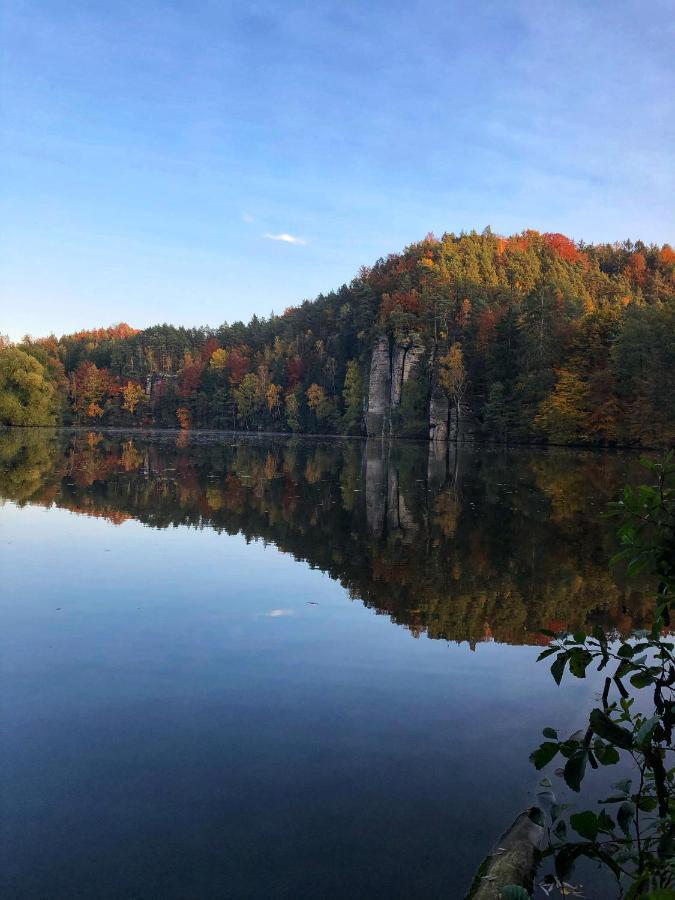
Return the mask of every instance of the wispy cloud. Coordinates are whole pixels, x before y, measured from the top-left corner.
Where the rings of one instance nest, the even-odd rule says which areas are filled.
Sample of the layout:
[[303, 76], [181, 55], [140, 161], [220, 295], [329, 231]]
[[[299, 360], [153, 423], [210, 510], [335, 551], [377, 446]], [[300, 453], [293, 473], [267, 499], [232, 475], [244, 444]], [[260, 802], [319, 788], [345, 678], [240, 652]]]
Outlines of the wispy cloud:
[[248, 212], [244, 211], [241, 216], [243, 222], [247, 224], [252, 224], [255, 220], [253, 216]]
[[296, 245], [304, 245], [308, 242], [301, 238], [287, 233], [273, 234], [269, 233], [265, 233], [264, 236], [266, 239], [283, 242]]

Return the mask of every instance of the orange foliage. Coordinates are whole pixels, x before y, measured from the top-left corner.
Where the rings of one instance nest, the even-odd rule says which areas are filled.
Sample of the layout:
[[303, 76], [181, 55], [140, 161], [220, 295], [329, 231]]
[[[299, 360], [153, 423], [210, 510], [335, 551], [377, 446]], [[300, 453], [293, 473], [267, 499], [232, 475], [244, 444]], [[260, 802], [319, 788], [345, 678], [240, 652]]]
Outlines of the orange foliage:
[[559, 256], [563, 259], [569, 262], [579, 262], [581, 255], [575, 244], [571, 239], [560, 233], [544, 233], [542, 237], [545, 243]]
[[489, 308], [482, 311], [478, 318], [477, 345], [481, 352], [485, 352], [490, 343], [495, 339], [496, 327], [499, 317], [499, 310]]
[[539, 232], [532, 230], [527, 230], [519, 234], [506, 239], [506, 246], [510, 251], [523, 252], [529, 251], [534, 240], [539, 238]]
[[97, 341], [106, 340], [124, 340], [138, 333], [139, 330], [133, 328], [125, 323], [121, 323], [108, 327], [89, 330], [83, 330], [75, 333], [70, 337], [80, 340], [93, 340]]
[[665, 244], [662, 248], [659, 255], [660, 262], [665, 265], [675, 264], [675, 252], [669, 244]]
[[626, 266], [625, 272], [632, 281], [639, 285], [644, 284], [646, 277], [646, 261], [644, 255], [641, 253], [637, 252], [632, 254]]
[[120, 389], [107, 369], [97, 367], [93, 362], [83, 361], [71, 376], [71, 395], [75, 410], [90, 418], [99, 418], [104, 414], [103, 405], [106, 399], [118, 393]]
[[382, 299], [380, 307], [380, 313], [382, 320], [386, 319], [396, 310], [412, 314], [417, 314], [420, 310], [420, 301], [416, 292], [413, 290], [404, 292], [395, 292], [391, 294], [385, 293], [382, 295]]

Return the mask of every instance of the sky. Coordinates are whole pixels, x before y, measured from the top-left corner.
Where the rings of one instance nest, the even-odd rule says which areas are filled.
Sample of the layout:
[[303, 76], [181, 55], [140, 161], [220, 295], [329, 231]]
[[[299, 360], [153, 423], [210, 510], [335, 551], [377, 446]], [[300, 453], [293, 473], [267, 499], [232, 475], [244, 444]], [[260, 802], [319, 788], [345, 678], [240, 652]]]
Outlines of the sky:
[[505, 235], [532, 227], [590, 241], [636, 240], [675, 243], [674, 165], [675, 129], [674, 0], [439, 1], [274, 0], [270, 2], [101, 0], [2, 0], [0, 26], [0, 332], [16, 339], [126, 322], [138, 328], [161, 322], [199, 326], [266, 316], [351, 281], [360, 267], [427, 235], [490, 228]]

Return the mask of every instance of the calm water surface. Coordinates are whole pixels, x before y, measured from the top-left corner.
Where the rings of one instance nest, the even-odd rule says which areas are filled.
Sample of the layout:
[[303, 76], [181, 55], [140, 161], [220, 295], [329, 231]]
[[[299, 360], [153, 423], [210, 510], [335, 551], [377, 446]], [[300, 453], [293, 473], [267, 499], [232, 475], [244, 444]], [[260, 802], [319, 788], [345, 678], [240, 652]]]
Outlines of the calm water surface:
[[461, 897], [482, 858], [511, 818], [535, 798], [537, 777], [527, 760], [545, 725], [580, 726], [597, 685], [574, 679], [558, 690], [544, 665], [536, 665], [540, 628], [600, 622], [611, 630], [638, 625], [650, 602], [608, 570], [613, 528], [600, 517], [605, 504], [638, 469], [634, 457], [565, 451], [532, 451], [461, 447], [430, 455], [428, 445], [252, 438], [222, 434], [13, 432], [0, 433], [1, 698], [0, 895], [10, 898], [74, 898]]

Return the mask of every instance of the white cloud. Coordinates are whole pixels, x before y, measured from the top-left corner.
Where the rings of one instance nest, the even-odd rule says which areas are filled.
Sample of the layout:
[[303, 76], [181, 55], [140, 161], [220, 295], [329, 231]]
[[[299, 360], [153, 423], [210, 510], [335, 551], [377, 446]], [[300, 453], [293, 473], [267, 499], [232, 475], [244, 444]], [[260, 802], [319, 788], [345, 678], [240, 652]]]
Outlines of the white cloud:
[[270, 611], [265, 613], [260, 613], [261, 616], [273, 618], [291, 616], [293, 615], [293, 610], [289, 609], [274, 609]]
[[267, 232], [264, 236], [266, 239], [283, 242], [296, 245], [305, 245], [307, 242], [303, 239], [287, 233], [273, 234]]
[[245, 211], [244, 210], [241, 217], [243, 222], [247, 224], [252, 224], [255, 220], [253, 216], [249, 213]]

